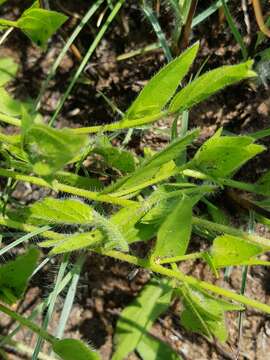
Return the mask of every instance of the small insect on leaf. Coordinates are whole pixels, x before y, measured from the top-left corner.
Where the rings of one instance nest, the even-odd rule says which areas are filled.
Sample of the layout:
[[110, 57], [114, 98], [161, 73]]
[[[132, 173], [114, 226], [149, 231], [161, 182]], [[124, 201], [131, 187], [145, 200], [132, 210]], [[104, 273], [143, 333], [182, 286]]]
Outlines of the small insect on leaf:
[[213, 94], [217, 92], [225, 87], [240, 81], [244, 79], [258, 76], [252, 69], [253, 61], [248, 61], [241, 64], [229, 66], [223, 66], [208, 72], [202, 75], [195, 80], [188, 84], [184, 89], [177, 93], [170, 103], [169, 108], [170, 113], [181, 112], [208, 98]]
[[82, 342], [78, 340], [74, 339], [65, 339], [61, 340], [56, 340], [53, 344], [53, 350], [61, 359], [66, 360], [101, 360], [101, 359], [100, 355]]
[[160, 113], [174, 94], [181, 81], [188, 71], [196, 56], [199, 48], [199, 43], [196, 43], [188, 49], [181, 55], [163, 68], [153, 77], [143, 89], [139, 95], [127, 111], [126, 116], [127, 119], [133, 119], [145, 117], [145, 116]]
[[35, 268], [37, 264], [39, 253], [37, 249], [31, 248], [26, 254], [20, 255], [14, 260], [8, 262], [0, 267], [0, 300], [8, 304], [12, 304], [19, 300], [23, 294], [27, 286], [28, 280]]

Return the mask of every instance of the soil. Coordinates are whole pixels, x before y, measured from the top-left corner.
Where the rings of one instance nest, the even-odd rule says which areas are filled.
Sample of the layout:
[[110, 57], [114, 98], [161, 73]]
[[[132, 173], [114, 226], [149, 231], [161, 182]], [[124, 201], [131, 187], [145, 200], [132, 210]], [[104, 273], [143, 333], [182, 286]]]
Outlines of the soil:
[[[156, 41], [155, 35], [140, 9], [139, 2], [130, 0], [126, 2], [117, 20], [106, 34], [64, 107], [56, 126], [84, 126], [114, 121], [117, 117], [106, 103], [100, 91], [123, 111], [128, 107], [138, 92], [151, 76], [166, 62], [161, 49], [117, 62], [117, 56], [146, 46]], [[74, 304], [65, 333], [68, 336], [85, 340], [99, 350], [104, 360], [110, 360], [113, 349], [113, 336], [116, 322], [121, 311], [137, 294], [151, 276], [147, 271], [141, 270], [130, 280], [130, 275], [134, 269], [125, 263], [90, 254], [83, 268]], [[231, 359], [264, 360], [269, 358], [270, 344], [270, 316], [249, 309], [244, 313], [242, 333], [240, 339], [237, 325], [238, 314], [229, 314], [227, 319], [230, 336], [226, 344], [212, 343], [200, 335], [187, 333], [179, 321], [180, 304], [176, 303], [158, 320], [151, 333], [168, 343], [186, 360]], [[201, 127], [201, 135], [196, 145], [200, 144], [222, 126], [225, 130], [239, 134], [246, 134], [269, 127], [270, 98], [268, 87], [251, 81], [232, 86], [192, 109], [190, 113], [190, 127]], [[40, 87], [63, 44], [63, 38], [58, 35], [54, 36], [46, 52], [42, 52], [18, 31], [14, 31], [0, 48], [0, 56], [11, 56], [21, 65], [18, 77], [9, 90], [21, 99], [37, 98]], [[201, 50], [192, 70], [196, 72], [208, 57], [204, 70], [227, 64], [233, 64], [241, 61], [241, 52], [225, 23], [220, 23], [218, 15], [214, 14], [194, 30], [191, 36], [191, 42], [200, 39]], [[71, 75], [78, 65], [78, 60], [70, 52], [64, 59], [59, 70], [45, 93], [40, 111], [46, 119], [53, 114], [57, 102], [67, 87]], [[55, 257], [33, 280], [23, 302], [17, 306], [22, 314], [29, 315], [36, 305], [49, 294], [53, 287], [58, 261]], [[145, 131], [135, 132], [128, 146], [140, 155], [147, 145], [155, 150], [162, 148], [168, 141], [171, 119], [164, 119]], [[264, 267], [254, 267], [249, 270], [246, 295], [265, 303], [270, 302], [269, 271]], [[241, 284], [241, 268], [234, 268], [228, 283], [222, 277], [215, 281], [206, 266], [199, 262], [185, 264], [182, 270], [199, 278], [213, 281], [222, 286], [239, 291]], [[268, 150], [244, 167], [236, 177], [253, 182], [268, 168], [270, 152], [269, 137], [260, 142], [265, 144]], [[68, 35], [89, 5], [86, 1], [57, 0], [53, 3], [56, 9], [62, 8], [73, 16], [63, 31]], [[15, 19], [32, 1], [10, 0], [0, 8], [1, 17]], [[18, 200], [29, 202], [45, 195], [37, 188], [20, 185], [12, 195]], [[83, 30], [76, 45], [84, 55], [96, 32], [96, 26], [92, 25]], [[246, 33], [244, 18], [240, 2], [235, 0], [230, 6], [238, 26]], [[36, 339], [26, 330], [20, 330], [14, 339], [34, 348]], [[49, 329], [52, 333], [57, 325], [64, 298], [63, 294], [57, 304]], [[0, 324], [0, 333], [5, 334], [14, 328], [14, 323], [1, 315]], [[245, 41], [252, 41], [257, 30], [250, 3], [248, 13], [251, 25], [251, 34], [246, 36]], [[172, 17], [166, 10], [160, 13], [160, 20], [169, 35]], [[9, 359], [29, 359], [20, 354], [10, 351]], [[211, 1], [198, 2], [200, 11], [210, 5]], [[193, 246], [208, 246], [195, 236]], [[258, 231], [270, 237], [265, 228], [259, 226]], [[237, 222], [239, 217], [238, 210], [230, 208], [226, 211], [234, 211]], [[127, 359], [139, 359], [135, 353]], [[263, 48], [269, 47], [269, 41], [263, 44]], [[13, 128], [7, 127], [6, 132], [13, 132]], [[91, 24], [97, 24], [97, 17]]]

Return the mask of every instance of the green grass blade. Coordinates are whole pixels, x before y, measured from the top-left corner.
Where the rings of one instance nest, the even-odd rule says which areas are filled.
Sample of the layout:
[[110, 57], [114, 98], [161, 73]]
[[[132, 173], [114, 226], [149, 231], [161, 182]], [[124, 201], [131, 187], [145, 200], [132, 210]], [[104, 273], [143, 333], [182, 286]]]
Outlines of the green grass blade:
[[73, 77], [71, 82], [60, 101], [55, 111], [55, 112], [50, 120], [49, 125], [53, 125], [66, 100], [71, 92], [74, 86], [78, 80], [82, 72], [102, 39], [107, 30], [109, 26], [116, 16], [117, 15], [125, 0], [118, 0], [112, 11], [103, 25], [92, 43], [89, 48], [81, 63], [74, 76]]

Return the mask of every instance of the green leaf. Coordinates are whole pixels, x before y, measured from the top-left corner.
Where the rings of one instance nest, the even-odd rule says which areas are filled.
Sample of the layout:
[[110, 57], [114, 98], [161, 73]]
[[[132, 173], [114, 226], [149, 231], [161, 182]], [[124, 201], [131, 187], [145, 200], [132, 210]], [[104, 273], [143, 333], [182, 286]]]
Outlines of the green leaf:
[[101, 360], [101, 359], [100, 355], [82, 342], [78, 340], [74, 339], [65, 339], [61, 340], [56, 340], [53, 344], [53, 350], [61, 359], [66, 360]]
[[39, 246], [44, 247], [50, 247], [54, 246], [54, 248], [50, 251], [50, 255], [60, 254], [86, 248], [88, 247], [101, 245], [104, 238], [100, 231], [90, 231], [92, 232], [76, 233], [71, 235], [67, 235], [63, 236], [63, 239], [51, 240], [46, 241], [39, 243]]
[[256, 73], [251, 70], [254, 61], [248, 61], [241, 64], [230, 66], [223, 66], [208, 72], [204, 74], [192, 82], [179, 92], [175, 96], [171, 102], [169, 106], [169, 111], [172, 113], [181, 111], [181, 112], [208, 98], [213, 94], [227, 86], [235, 83], [246, 78], [255, 77]]
[[102, 189], [102, 184], [98, 179], [90, 177], [86, 177], [63, 171], [59, 171], [59, 172], [55, 174], [55, 178], [60, 182], [72, 186], [83, 189], [89, 190], [93, 190], [97, 191]]
[[260, 189], [261, 191], [265, 193], [265, 195], [270, 196], [270, 171], [267, 171], [258, 181], [256, 184]]
[[241, 306], [235, 305], [216, 298], [204, 292], [202, 292], [197, 289], [185, 286], [181, 290], [181, 296], [183, 299], [184, 309], [181, 315], [181, 323], [187, 330], [204, 335], [211, 339], [213, 336], [217, 338], [222, 342], [226, 342], [228, 335], [225, 320], [225, 311], [235, 311], [244, 309]]
[[116, 330], [116, 351], [111, 360], [121, 360], [126, 358], [130, 352], [134, 351], [137, 346], [143, 337], [151, 328], [154, 322], [160, 314], [164, 312], [167, 308], [169, 306], [172, 293], [172, 289], [165, 283], [157, 283], [156, 281], [152, 281], [146, 285], [141, 292], [131, 304], [122, 311], [120, 318], [117, 323]]
[[148, 83], [143, 89], [131, 106], [127, 111], [125, 119], [133, 119], [142, 118], [149, 115], [160, 113], [164, 107], [169, 101], [174, 94], [181, 81], [188, 71], [197, 54], [200, 43], [196, 43], [188, 49], [180, 56], [161, 69]]
[[249, 242], [245, 239], [226, 234], [221, 236], [216, 237], [211, 248], [210, 254], [212, 258], [214, 264], [216, 268], [224, 267], [232, 265], [240, 265], [252, 257], [257, 255], [263, 252], [265, 250], [259, 246]]
[[194, 199], [184, 195], [178, 202], [172, 210], [168, 213], [166, 218], [160, 227], [157, 234], [157, 239], [153, 254], [153, 258], [158, 258], [169, 257], [173, 256], [184, 255], [187, 249], [189, 242], [191, 234], [192, 226], [192, 208], [194, 204]]
[[14, 78], [18, 70], [18, 65], [14, 62], [12, 58], [8, 57], [6, 57], [0, 59], [0, 86], [2, 86]]
[[31, 248], [26, 254], [20, 255], [14, 260], [8, 262], [0, 267], [0, 300], [8, 304], [12, 304], [21, 298], [27, 286], [28, 280], [35, 268], [37, 263], [39, 254], [38, 250]]
[[19, 213], [20, 217], [33, 224], [44, 225], [52, 223], [53, 224], [58, 224], [73, 225], [71, 224], [89, 225], [93, 222], [93, 210], [89, 205], [85, 204], [79, 200], [75, 199], [57, 199], [50, 197], [44, 199], [33, 204], [28, 207], [24, 207]]
[[171, 347], [165, 343], [157, 339], [150, 335], [146, 334], [142, 338], [136, 348], [140, 356], [143, 360], [179, 360], [182, 358], [174, 351], [173, 351]]
[[[169, 145], [164, 149], [153, 156], [142, 164], [133, 174], [122, 179], [111, 187], [107, 188], [106, 192], [114, 191], [116, 195], [123, 191], [126, 193], [137, 191], [138, 186], [140, 190], [140, 185], [156, 177], [159, 178], [160, 170], [162, 173], [162, 179], [169, 177], [173, 173], [174, 169], [174, 164], [169, 164], [169, 162], [179, 156], [186, 148], [189, 145], [193, 142], [198, 135], [198, 130], [194, 130], [189, 132], [182, 138], [178, 138]], [[165, 165], [166, 171], [162, 171], [161, 167]]]
[[23, 103], [17, 100], [13, 99], [7, 91], [2, 87], [1, 89], [0, 87], [0, 112], [7, 115], [12, 116], [17, 116], [21, 115], [21, 107]]
[[215, 177], [227, 177], [229, 176], [249, 160], [258, 154], [265, 150], [264, 146], [255, 144], [252, 144], [254, 140], [250, 137], [244, 136], [221, 136], [221, 128], [216, 134], [204, 143], [197, 152], [191, 162], [191, 166], [192, 166], [209, 175]]
[[92, 151], [96, 153], [102, 155], [107, 164], [113, 168], [118, 169], [124, 173], [129, 173], [135, 171], [135, 161], [133, 155], [129, 152], [116, 147], [112, 146], [108, 138], [104, 136], [97, 138], [96, 145]]
[[24, 12], [17, 22], [17, 26], [36, 44], [44, 49], [46, 46], [48, 40], [63, 24], [67, 20], [67, 16], [58, 12], [41, 9], [34, 7], [32, 7]]
[[75, 135], [70, 129], [54, 129], [45, 125], [34, 125], [26, 132], [25, 137], [26, 149], [28, 149], [29, 160], [33, 167], [35, 173], [41, 176], [49, 176], [60, 170], [70, 161], [83, 150], [87, 143], [88, 139], [86, 135]]

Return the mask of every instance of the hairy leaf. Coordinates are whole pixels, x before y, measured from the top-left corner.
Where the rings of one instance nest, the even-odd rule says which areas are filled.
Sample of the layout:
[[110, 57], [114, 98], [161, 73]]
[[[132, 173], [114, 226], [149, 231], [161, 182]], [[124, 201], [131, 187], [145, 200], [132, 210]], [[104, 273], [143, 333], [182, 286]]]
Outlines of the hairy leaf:
[[54, 224], [65, 224], [70, 225], [75, 224], [88, 225], [92, 223], [93, 219], [93, 210], [89, 205], [85, 204], [79, 200], [75, 199], [57, 199], [50, 197], [44, 199], [33, 204], [28, 207], [24, 207], [20, 215], [29, 222], [35, 224], [43, 225], [51, 223]]
[[82, 342], [78, 340], [74, 339], [64, 339], [60, 340], [56, 340], [53, 344], [53, 350], [61, 359], [66, 360], [101, 360], [101, 359], [100, 355]]
[[182, 90], [178, 93], [175, 96], [171, 102], [168, 110], [172, 113], [186, 110], [198, 103], [208, 98], [213, 94], [227, 86], [235, 83], [246, 78], [255, 77], [256, 73], [251, 70], [253, 63], [252, 61], [248, 61], [238, 65], [220, 67], [204, 74], [195, 80], [193, 81]]

